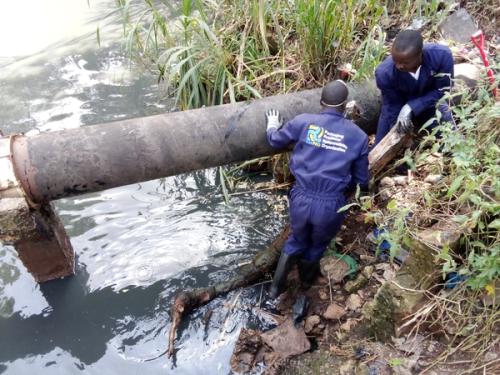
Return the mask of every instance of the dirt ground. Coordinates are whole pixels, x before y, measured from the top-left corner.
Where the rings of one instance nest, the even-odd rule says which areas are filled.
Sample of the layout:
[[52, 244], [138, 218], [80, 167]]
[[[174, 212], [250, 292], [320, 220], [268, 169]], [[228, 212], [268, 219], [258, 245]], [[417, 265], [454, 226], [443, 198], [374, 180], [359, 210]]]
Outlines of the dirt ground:
[[[383, 282], [394, 277], [399, 266], [389, 259], [384, 262], [374, 254], [374, 244], [366, 238], [372, 230], [371, 226], [364, 223], [363, 216], [353, 211], [347, 218], [338, 236], [339, 242], [349, 245], [337, 247], [338, 252], [348, 254], [358, 261], [359, 268], [356, 274], [338, 283], [319, 275], [313, 286], [305, 292], [301, 289], [297, 269], [292, 270], [288, 278], [288, 290], [280, 296], [278, 305], [268, 313], [282, 329], [274, 334], [243, 330], [235, 349], [231, 363], [235, 373], [257, 373], [258, 363], [265, 364], [264, 374], [285, 375], [318, 375], [322, 374], [341, 375], [432, 374], [500, 374], [500, 342], [490, 348], [484, 363], [493, 362], [488, 367], [475, 370], [471, 366], [472, 358], [469, 353], [457, 352], [447, 358], [446, 366], [433, 364], [437, 357], [448, 349], [445, 338], [430, 332], [419, 332], [393, 339], [386, 344], [371, 339], [363, 317], [363, 305], [371, 300]], [[304, 293], [310, 303], [306, 316], [297, 325], [290, 324], [294, 317], [293, 304]], [[305, 336], [310, 341], [310, 346], [303, 346]], [[361, 274], [366, 280], [355, 285]]]

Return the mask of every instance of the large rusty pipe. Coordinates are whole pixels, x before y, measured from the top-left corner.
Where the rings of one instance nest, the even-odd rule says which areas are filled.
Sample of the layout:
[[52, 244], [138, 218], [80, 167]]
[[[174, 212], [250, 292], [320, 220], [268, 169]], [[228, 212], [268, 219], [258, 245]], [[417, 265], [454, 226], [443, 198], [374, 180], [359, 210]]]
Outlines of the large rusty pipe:
[[[44, 203], [52, 200], [182, 173], [270, 155], [276, 152], [267, 145], [265, 134], [265, 111], [270, 108], [277, 108], [287, 120], [300, 113], [320, 111], [320, 88], [291, 94], [275, 96], [253, 101], [230, 104], [95, 125], [74, 129], [45, 133], [34, 136], [16, 136], [12, 148], [14, 171], [24, 190], [33, 202]], [[350, 85], [350, 97], [357, 101], [361, 114], [358, 124], [367, 132], [373, 131], [380, 107], [379, 93], [373, 81]]]

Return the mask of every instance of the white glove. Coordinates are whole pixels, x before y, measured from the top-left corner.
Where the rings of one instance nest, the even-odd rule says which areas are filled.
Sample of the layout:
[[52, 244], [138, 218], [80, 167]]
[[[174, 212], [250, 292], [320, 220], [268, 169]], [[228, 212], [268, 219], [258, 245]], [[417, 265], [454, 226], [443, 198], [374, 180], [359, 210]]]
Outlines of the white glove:
[[283, 120], [280, 115], [279, 111], [274, 109], [271, 109], [266, 112], [267, 126], [267, 132], [271, 129], [280, 129], [283, 124]]
[[412, 111], [411, 107], [407, 104], [405, 104], [401, 109], [397, 119], [396, 125], [396, 129], [399, 133], [403, 134], [408, 132], [411, 131], [412, 126], [411, 115], [412, 115]]

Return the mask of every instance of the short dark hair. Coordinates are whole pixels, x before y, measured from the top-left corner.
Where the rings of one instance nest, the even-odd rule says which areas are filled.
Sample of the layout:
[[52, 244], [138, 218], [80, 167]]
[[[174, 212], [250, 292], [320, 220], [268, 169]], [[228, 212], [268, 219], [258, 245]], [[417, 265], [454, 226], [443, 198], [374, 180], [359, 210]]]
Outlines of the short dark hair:
[[420, 32], [416, 30], [406, 29], [408, 30], [403, 30], [398, 33], [394, 41], [393, 45], [393, 49], [398, 52], [404, 53], [409, 52], [420, 53], [423, 48], [423, 40], [422, 36]]

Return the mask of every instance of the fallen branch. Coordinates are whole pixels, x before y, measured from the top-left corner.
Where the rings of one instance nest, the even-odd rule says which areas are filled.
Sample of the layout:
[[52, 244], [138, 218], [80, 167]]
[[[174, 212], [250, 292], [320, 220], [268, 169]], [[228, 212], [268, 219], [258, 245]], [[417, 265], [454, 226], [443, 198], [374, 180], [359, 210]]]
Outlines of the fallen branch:
[[273, 270], [279, 258], [281, 250], [289, 234], [289, 226], [286, 226], [273, 242], [264, 250], [257, 253], [252, 262], [244, 265], [239, 268], [235, 276], [227, 281], [223, 282], [211, 287], [195, 289], [191, 291], [184, 291], [178, 294], [175, 298], [171, 309], [172, 323], [169, 334], [169, 345], [167, 353], [170, 358], [174, 353], [174, 345], [177, 329], [184, 315], [205, 304], [221, 294], [226, 293], [234, 289], [245, 286], [259, 280], [267, 273]]

